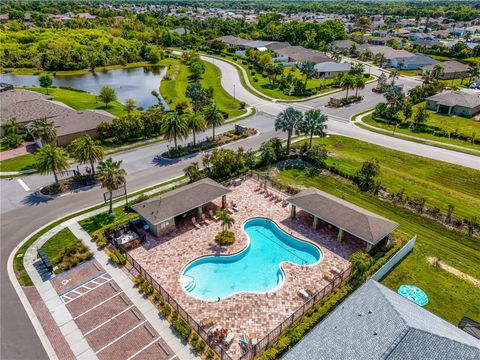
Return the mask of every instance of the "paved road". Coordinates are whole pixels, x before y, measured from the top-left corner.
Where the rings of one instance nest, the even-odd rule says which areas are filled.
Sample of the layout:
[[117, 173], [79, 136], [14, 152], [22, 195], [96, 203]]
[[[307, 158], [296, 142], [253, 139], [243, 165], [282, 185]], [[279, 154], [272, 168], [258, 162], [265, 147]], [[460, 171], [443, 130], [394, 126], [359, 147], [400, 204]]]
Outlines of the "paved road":
[[[6, 262], [9, 255], [20, 241], [40, 227], [57, 218], [100, 202], [104, 191], [97, 186], [89, 190], [60, 197], [54, 200], [46, 200], [33, 194], [33, 190], [52, 181], [51, 177], [33, 175], [22, 178], [23, 184], [16, 180], [0, 179], [1, 207], [1, 227], [0, 231], [1, 259], [1, 309], [2, 359], [44, 359], [46, 355], [7, 277]], [[257, 108], [257, 115], [240, 122], [246, 125], [258, 129], [260, 134], [237, 143], [227, 145], [226, 148], [258, 148], [263, 141], [275, 136], [283, 138], [286, 134], [274, 132], [274, 117], [289, 105], [303, 111], [313, 108], [320, 108], [330, 116], [328, 127], [330, 132], [352, 137], [390, 148], [474, 168], [480, 169], [480, 162], [477, 157], [411, 142], [378, 134], [356, 127], [349, 122], [350, 117], [355, 114], [370, 109], [383, 100], [382, 96], [371, 92], [372, 83], [360, 92], [367, 100], [342, 109], [323, 108], [329, 97], [315, 99], [302, 103], [287, 104], [267, 101], [252, 94], [242, 86], [238, 72], [232, 65], [218, 60], [208, 59], [222, 70], [222, 84], [226, 90], [237, 98]], [[180, 160], [168, 161], [158, 156], [167, 151], [167, 141], [154, 144], [114, 155], [113, 159], [122, 160], [127, 173], [128, 191], [134, 191], [163, 181], [182, 174], [185, 167], [193, 161], [201, 162], [202, 153]], [[418, 83], [414, 80], [403, 78], [397, 81], [407, 90]], [[233, 128], [231, 124], [222, 127], [219, 131]], [[208, 132], [197, 137], [205, 136]]]

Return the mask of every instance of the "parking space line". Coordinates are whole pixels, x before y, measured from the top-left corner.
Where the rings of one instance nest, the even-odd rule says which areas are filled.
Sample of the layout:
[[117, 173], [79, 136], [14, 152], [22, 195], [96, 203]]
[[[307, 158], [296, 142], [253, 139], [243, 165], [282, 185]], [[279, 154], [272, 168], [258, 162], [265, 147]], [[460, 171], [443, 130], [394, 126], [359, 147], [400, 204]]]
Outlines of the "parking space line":
[[110, 318], [104, 322], [100, 324], [94, 328], [85, 333], [84, 332], [84, 336], [86, 336], [93, 332], [114, 319], [134, 307], [134, 305], [131, 305], [131, 306], [125, 309], [114, 316]]
[[132, 359], [136, 356], [138, 355], [149, 347], [153, 345], [160, 340], [160, 338], [156, 338], [150, 343], [145, 346], [139, 350], [134, 354], [128, 358], [127, 359], [127, 360], [131, 360]]
[[22, 179], [18, 178], [17, 177], [17, 181], [25, 191], [28, 191], [26, 192], [30, 191], [30, 189], [25, 183]]
[[[67, 304], [82, 297], [91, 291], [92, 291], [108, 283], [114, 279], [111, 278], [109, 279], [103, 283], [94, 288], [87, 288], [90, 289], [82, 293], [78, 296], [74, 298], [67, 302], [66, 303], [63, 299], [63, 297], [66, 297], [66, 295], [62, 295], [60, 296], [64, 302], [64, 304]], [[84, 287], [83, 284], [82, 287]]]
[[91, 311], [97, 308], [115, 297], [124, 292], [122, 291], [120, 292], [119, 292], [107, 299], [103, 301], [82, 313], [73, 318], [75, 320], [86, 314]]
[[[61, 296], [65, 294], [67, 294], [72, 291], [83, 286], [83, 285], [88, 283], [91, 282], [91, 281], [104, 276], [105, 274], [109, 274], [106, 271], [90, 279], [85, 281], [82, 283], [71, 288], [67, 290], [62, 293], [59, 294], [59, 296]], [[82, 263], [81, 265], [78, 266], [82, 266]]]
[[94, 353], [97, 354], [104, 350], [121, 339], [141, 326], [147, 322], [147, 320], [144, 320], [144, 321], [132, 328], [117, 338]]

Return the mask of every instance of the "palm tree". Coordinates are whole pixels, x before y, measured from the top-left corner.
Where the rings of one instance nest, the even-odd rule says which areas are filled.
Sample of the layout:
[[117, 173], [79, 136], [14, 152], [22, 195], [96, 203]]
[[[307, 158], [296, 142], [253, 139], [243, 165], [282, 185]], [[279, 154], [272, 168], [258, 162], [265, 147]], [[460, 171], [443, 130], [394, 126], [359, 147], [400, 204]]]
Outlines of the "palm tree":
[[67, 170], [69, 165], [67, 153], [61, 148], [50, 145], [47, 145], [43, 147], [38, 149], [35, 155], [36, 159], [36, 168], [40, 174], [48, 174], [53, 173], [55, 179], [55, 183], [59, 184], [58, 183], [58, 178], [57, 173]]
[[320, 110], [313, 109], [308, 111], [304, 114], [303, 119], [299, 122], [298, 127], [301, 132], [310, 136], [309, 146], [311, 149], [312, 145], [313, 135], [323, 137], [326, 135], [325, 131], [327, 127], [326, 123], [328, 119], [327, 115], [323, 114]]
[[176, 150], [178, 148], [177, 141], [178, 137], [184, 138], [188, 136], [188, 129], [187, 122], [185, 117], [175, 112], [169, 112], [165, 117], [165, 119], [162, 125], [162, 131], [165, 135], [166, 139], [171, 140], [173, 137]]
[[473, 65], [475, 66], [471, 66], [468, 70], [469, 75], [471, 79], [469, 80], [474, 80], [472, 79], [480, 77], [480, 67], [477, 65]]
[[223, 114], [217, 108], [215, 103], [210, 104], [205, 110], [204, 114], [206, 122], [207, 125], [212, 127], [213, 133], [213, 141], [215, 141], [215, 128], [223, 124], [224, 120]]
[[234, 218], [226, 211], [224, 210], [218, 210], [215, 215], [220, 220], [222, 227], [222, 231], [225, 232], [226, 230], [231, 228], [231, 227], [235, 222]]
[[118, 189], [121, 185], [125, 183], [126, 171], [120, 167], [122, 162], [120, 161], [114, 161], [111, 157], [103, 161], [98, 164], [98, 170], [97, 177], [101, 184], [102, 188], [107, 188], [110, 194], [109, 211], [110, 215], [112, 212], [112, 205], [113, 197], [112, 195], [113, 191]]
[[438, 64], [435, 64], [431, 73], [433, 77], [433, 78], [437, 79], [443, 72], [444, 70], [444, 66], [440, 63], [436, 63]]
[[130, 98], [125, 100], [124, 108], [127, 112], [128, 116], [136, 108], [136, 104], [134, 100]]
[[196, 143], [196, 133], [205, 130], [206, 126], [204, 115], [198, 112], [193, 112], [195, 113], [190, 114], [187, 117], [187, 125], [190, 131], [192, 131], [193, 137], [193, 144], [195, 147]]
[[29, 131], [35, 139], [40, 139], [42, 143], [46, 143], [46, 144], [54, 142], [56, 138], [56, 130], [52, 121], [48, 121], [47, 118], [35, 119], [30, 126]]
[[75, 139], [70, 145], [72, 155], [80, 164], [84, 164], [89, 163], [92, 170], [92, 174], [95, 175], [95, 171], [94, 162], [102, 160], [104, 155], [104, 149], [93, 139], [88, 134], [80, 138]]
[[304, 85], [306, 89], [307, 83], [307, 82], [315, 73], [315, 62], [314, 62], [310, 60], [306, 60], [299, 65], [299, 69], [305, 76], [305, 81]]
[[390, 86], [384, 95], [386, 99], [392, 110], [396, 111], [397, 110], [403, 105], [405, 99], [405, 95], [401, 87], [397, 86]]
[[355, 97], [358, 97], [358, 90], [360, 89], [364, 89], [366, 84], [366, 81], [364, 76], [362, 75], [364, 74], [358, 74], [360, 75], [356, 75], [354, 79], [355, 87], [356, 90]]
[[391, 85], [395, 85], [395, 80], [397, 80], [399, 78], [400, 74], [398, 70], [394, 69], [395, 70], [391, 70], [390, 73], [389, 78], [393, 80], [391, 80]]
[[347, 76], [343, 77], [341, 85], [343, 90], [346, 90], [346, 95], [345, 99], [348, 99], [349, 90], [354, 88], [355, 82], [355, 81], [354, 77], [350, 75], [345, 75]]
[[15, 118], [10, 118], [6, 120], [5, 121], [1, 126], [5, 136], [12, 134], [16, 134], [21, 131], [25, 129], [25, 127], [23, 124], [19, 124], [16, 120]]
[[286, 147], [287, 154], [289, 154], [291, 139], [294, 130], [297, 125], [303, 118], [303, 114], [299, 111], [292, 107], [289, 107], [280, 113], [277, 117], [275, 121], [275, 131], [281, 130], [288, 132], [287, 141], [287, 149]]

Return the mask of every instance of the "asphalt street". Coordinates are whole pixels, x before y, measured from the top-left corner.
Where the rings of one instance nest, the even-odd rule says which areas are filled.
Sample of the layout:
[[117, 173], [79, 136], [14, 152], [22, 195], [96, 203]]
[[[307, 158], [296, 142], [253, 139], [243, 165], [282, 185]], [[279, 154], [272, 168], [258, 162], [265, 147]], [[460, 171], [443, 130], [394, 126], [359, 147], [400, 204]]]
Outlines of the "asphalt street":
[[[0, 180], [1, 205], [0, 209], [1, 283], [1, 359], [45, 359], [46, 355], [30, 322], [8, 278], [6, 269], [8, 257], [18, 243], [37, 229], [51, 221], [81, 209], [101, 202], [104, 190], [97, 186], [90, 189], [69, 194], [50, 200], [34, 195], [36, 189], [53, 181], [51, 176], [32, 175], [21, 178], [22, 182], [5, 179]], [[235, 149], [240, 147], [256, 149], [266, 140], [275, 136], [284, 138], [285, 134], [274, 130], [275, 116], [287, 107], [292, 106], [302, 111], [318, 107], [329, 116], [328, 132], [348, 136], [393, 149], [473, 168], [480, 169], [480, 159], [474, 156], [390, 137], [359, 128], [350, 123], [351, 116], [372, 108], [379, 102], [383, 100], [383, 96], [372, 92], [373, 84], [369, 84], [360, 92], [365, 98], [363, 102], [340, 109], [324, 108], [330, 96], [323, 97], [300, 103], [283, 103], [264, 100], [245, 89], [241, 83], [239, 74], [233, 66], [217, 59], [205, 58], [219, 67], [222, 74], [222, 85], [229, 93], [257, 109], [257, 114], [238, 123], [257, 129], [260, 134], [224, 147]], [[185, 167], [195, 161], [201, 163], [202, 153], [177, 160], [166, 160], [160, 156], [172, 145], [165, 141], [113, 155], [114, 160], [122, 160], [127, 173], [127, 185], [129, 193], [169, 179], [182, 174]], [[406, 90], [418, 85], [418, 81], [402, 77], [397, 81]], [[228, 124], [217, 129], [217, 133], [233, 128], [235, 124]], [[211, 134], [210, 130], [196, 137], [200, 139]], [[372, 73], [378, 74], [379, 70], [372, 67]], [[342, 96], [338, 92], [335, 97]], [[179, 143], [191, 141], [187, 139]]]

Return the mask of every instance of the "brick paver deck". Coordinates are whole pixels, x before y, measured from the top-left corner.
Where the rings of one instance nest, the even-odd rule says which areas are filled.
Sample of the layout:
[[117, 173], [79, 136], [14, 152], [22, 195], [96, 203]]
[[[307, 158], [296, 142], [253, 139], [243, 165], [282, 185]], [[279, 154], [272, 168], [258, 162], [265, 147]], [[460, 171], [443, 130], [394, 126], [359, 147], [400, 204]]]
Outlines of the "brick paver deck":
[[[193, 226], [189, 218], [182, 220], [175, 231], [154, 241], [150, 239], [147, 243], [131, 251], [130, 255], [155, 279], [166, 289], [185, 310], [199, 322], [204, 318], [213, 317], [217, 322], [237, 334], [229, 352], [234, 356], [239, 354], [238, 338], [242, 334], [256, 334], [259, 339], [266, 335], [304, 303], [304, 299], [299, 296], [299, 291], [307, 287], [319, 290], [328, 284], [324, 274], [335, 275], [335, 271], [342, 271], [348, 267], [348, 257], [358, 246], [347, 242], [339, 243], [336, 239], [336, 234], [326, 227], [314, 231], [305, 214], [296, 219], [290, 219], [290, 208], [281, 200], [273, 201], [258, 189], [260, 184], [250, 178], [237, 187], [232, 188], [232, 193], [228, 195], [228, 203], [232, 202], [237, 205], [237, 210], [231, 212], [236, 221], [232, 229], [236, 236], [236, 243], [228, 247], [218, 246], [213, 239], [221, 229], [221, 225], [213, 220], [209, 220], [209, 224]], [[280, 227], [297, 237], [310, 240], [317, 244], [322, 252], [322, 260], [314, 266], [304, 267], [284, 263], [282, 267], [286, 275], [285, 283], [279, 290], [269, 294], [240, 293], [215, 302], [203, 301], [190, 296], [183, 289], [179, 281], [182, 269], [190, 262], [201, 256], [215, 254], [229, 254], [237, 252], [245, 248], [247, 244], [247, 238], [241, 227], [247, 219], [259, 216], [267, 217], [277, 222]], [[207, 210], [220, 207], [221, 203], [220, 199], [206, 206]], [[277, 196], [284, 198], [283, 194], [275, 192]]]

